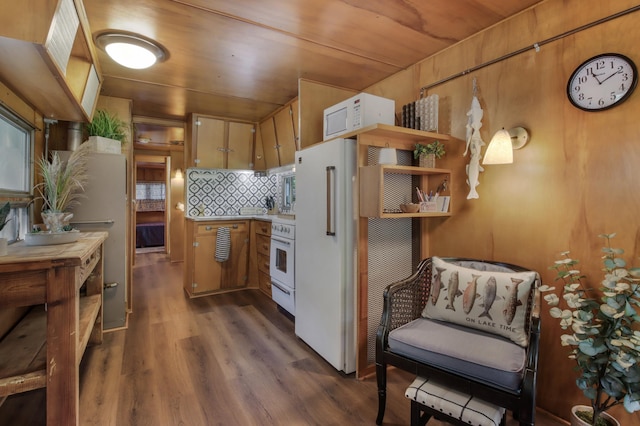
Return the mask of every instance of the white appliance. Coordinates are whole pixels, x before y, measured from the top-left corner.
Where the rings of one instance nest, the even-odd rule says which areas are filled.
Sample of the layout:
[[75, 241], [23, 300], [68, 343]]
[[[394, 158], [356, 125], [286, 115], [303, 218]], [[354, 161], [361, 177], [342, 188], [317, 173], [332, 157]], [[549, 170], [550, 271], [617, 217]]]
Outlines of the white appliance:
[[295, 263], [296, 303], [295, 333], [334, 367], [347, 373], [355, 372], [356, 363], [356, 305], [357, 220], [356, 141], [349, 139], [335, 139], [330, 141], [316, 144], [296, 153], [296, 240]]
[[127, 257], [126, 220], [127, 203], [126, 186], [126, 157], [120, 154], [100, 153], [89, 153], [87, 160], [87, 169], [90, 176], [84, 192], [84, 197], [79, 199], [79, 204], [72, 209], [73, 217], [70, 222], [73, 227], [85, 232], [96, 231], [106, 231], [110, 234], [104, 243], [104, 281], [105, 285], [103, 299], [103, 328], [108, 329], [121, 327], [125, 326], [126, 318]]
[[273, 218], [272, 225], [270, 251], [270, 268], [272, 299], [282, 308], [294, 316], [296, 312], [295, 303], [295, 266], [294, 262], [295, 254], [295, 222], [287, 219]]
[[394, 100], [381, 97], [365, 93], [359, 94], [332, 106], [324, 110], [323, 127], [323, 140], [325, 141], [362, 128], [371, 125], [378, 123], [392, 125], [394, 124], [395, 104]]

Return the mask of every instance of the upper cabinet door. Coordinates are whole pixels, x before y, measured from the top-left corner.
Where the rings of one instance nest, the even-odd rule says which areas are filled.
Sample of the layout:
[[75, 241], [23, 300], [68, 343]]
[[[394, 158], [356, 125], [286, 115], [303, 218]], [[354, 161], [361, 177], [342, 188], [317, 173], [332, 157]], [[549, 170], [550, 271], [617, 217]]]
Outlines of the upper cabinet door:
[[292, 117], [295, 140], [296, 151], [301, 149], [300, 141], [299, 122], [299, 103], [297, 97], [291, 104]]
[[264, 154], [264, 150], [262, 138], [262, 134], [259, 125], [256, 126], [255, 143], [254, 145], [255, 147], [253, 159], [254, 165], [254, 170], [266, 170], [266, 164]]
[[81, 1], [67, 0], [34, 0], [26, 2], [4, 2], [0, 16], [0, 55], [3, 59], [0, 63], [0, 74], [4, 83], [14, 88], [17, 93], [45, 117], [58, 120], [86, 122], [91, 120], [96, 105], [102, 82], [102, 78], [85, 11]]
[[228, 129], [227, 164], [227, 169], [239, 169], [248, 170], [252, 168], [252, 154], [254, 142], [254, 137], [255, 133], [253, 124], [249, 123], [233, 122], [228, 122]]
[[274, 116], [275, 127], [280, 161], [280, 166], [293, 164], [296, 148], [295, 137], [291, 107], [287, 106], [276, 113]]
[[260, 122], [261, 137], [262, 135], [263, 151], [265, 160], [265, 164], [267, 169], [280, 166], [279, 165], [278, 149], [274, 121], [272, 117]]
[[225, 121], [218, 119], [202, 116], [194, 116], [194, 121], [193, 125], [194, 129], [193, 152], [195, 158], [194, 162], [197, 167], [204, 168], [225, 168]]

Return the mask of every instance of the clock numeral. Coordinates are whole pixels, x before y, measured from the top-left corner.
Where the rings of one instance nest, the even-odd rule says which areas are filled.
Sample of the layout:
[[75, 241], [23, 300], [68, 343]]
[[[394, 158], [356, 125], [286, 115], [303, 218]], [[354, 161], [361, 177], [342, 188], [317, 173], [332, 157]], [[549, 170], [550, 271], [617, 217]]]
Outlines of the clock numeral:
[[600, 60], [595, 63], [595, 66], [598, 71], [599, 70], [604, 69], [606, 67], [605, 62], [604, 60]]
[[613, 92], [613, 90], [610, 94], [610, 101], [615, 101], [616, 99], [616, 92]]
[[581, 84], [583, 84], [587, 82], [587, 76], [585, 75], [586, 76], [581, 76], [578, 78], [578, 82]]

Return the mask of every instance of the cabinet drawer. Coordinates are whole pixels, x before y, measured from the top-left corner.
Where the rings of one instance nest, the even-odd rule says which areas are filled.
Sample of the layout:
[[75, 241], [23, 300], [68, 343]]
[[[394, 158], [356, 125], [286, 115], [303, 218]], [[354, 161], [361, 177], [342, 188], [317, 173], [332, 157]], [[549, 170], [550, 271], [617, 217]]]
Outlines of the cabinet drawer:
[[261, 254], [259, 253], [257, 257], [258, 261], [258, 269], [259, 271], [267, 274], [268, 276], [270, 273], [270, 257], [267, 255]]
[[257, 236], [256, 234], [256, 249], [258, 254], [262, 254], [268, 256], [269, 256], [270, 252], [270, 237], [263, 235], [258, 234]]
[[261, 221], [256, 221], [256, 226], [255, 231], [257, 234], [261, 234], [270, 237], [271, 235], [271, 222]]
[[218, 228], [225, 227], [230, 228], [232, 233], [237, 232], [243, 232], [248, 230], [247, 222], [209, 222], [205, 223], [198, 224], [195, 231], [197, 235], [205, 235], [216, 234]]
[[270, 297], [271, 295], [271, 282], [269, 274], [267, 274], [260, 272], [259, 275], [259, 288]]

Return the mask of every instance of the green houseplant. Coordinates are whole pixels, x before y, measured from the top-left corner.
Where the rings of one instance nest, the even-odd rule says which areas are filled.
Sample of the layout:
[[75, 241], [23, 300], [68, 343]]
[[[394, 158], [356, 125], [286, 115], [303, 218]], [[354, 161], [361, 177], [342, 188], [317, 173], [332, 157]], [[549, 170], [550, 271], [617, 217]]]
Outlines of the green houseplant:
[[125, 144], [127, 123], [119, 119], [114, 115], [104, 110], [96, 110], [92, 121], [85, 126], [89, 137], [96, 136], [117, 140], [122, 144]]
[[640, 321], [637, 309], [640, 305], [640, 268], [629, 268], [621, 256], [625, 250], [611, 247], [611, 240], [616, 234], [602, 234], [607, 243], [603, 250], [603, 274], [600, 291], [588, 286], [587, 279], [576, 267], [579, 261], [568, 257], [569, 252], [564, 252], [551, 268], [557, 271], [556, 281], [564, 282], [562, 298], [565, 309], [559, 307], [561, 300], [553, 291], [555, 287], [541, 286], [540, 291], [549, 292], [544, 298], [550, 307], [550, 315], [560, 321], [561, 328], [571, 333], [561, 335], [561, 345], [570, 347], [569, 358], [575, 360], [579, 374], [576, 383], [590, 401], [593, 412], [579, 415], [586, 423], [594, 425], [604, 424], [601, 415], [612, 407], [621, 404], [630, 413], [640, 410]]
[[437, 140], [427, 144], [416, 143], [413, 153], [414, 155], [414, 159], [419, 159], [420, 167], [424, 167], [431, 168], [435, 167], [435, 159], [439, 159], [445, 154], [445, 150], [444, 145]]
[[38, 162], [39, 173], [43, 180], [35, 187], [43, 200], [42, 217], [45, 224], [50, 231], [60, 232], [64, 226], [64, 220], [70, 217], [67, 210], [78, 202], [87, 181], [86, 158], [89, 148], [86, 144], [81, 144], [79, 148], [72, 152], [66, 162], [60, 158], [57, 152], [53, 153], [49, 161], [44, 155]]

